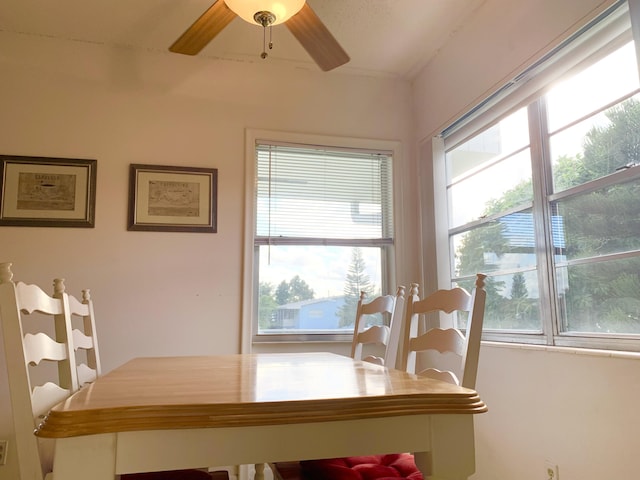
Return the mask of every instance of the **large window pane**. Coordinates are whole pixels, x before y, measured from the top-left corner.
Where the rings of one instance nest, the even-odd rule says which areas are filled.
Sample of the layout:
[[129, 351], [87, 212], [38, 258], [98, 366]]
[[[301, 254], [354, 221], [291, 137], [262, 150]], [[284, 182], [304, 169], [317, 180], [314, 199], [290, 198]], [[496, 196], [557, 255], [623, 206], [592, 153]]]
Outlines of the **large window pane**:
[[593, 116], [555, 135], [550, 138], [552, 161], [554, 191], [558, 192], [611, 174], [622, 168], [640, 163], [640, 94], [599, 114]]
[[635, 48], [633, 41], [565, 81], [557, 85], [546, 95], [549, 127], [549, 131], [553, 132], [618, 100], [639, 87]]
[[[525, 332], [541, 332], [539, 308], [538, 283], [536, 271], [524, 271], [496, 276], [490, 276], [485, 279], [485, 289], [487, 293], [483, 329], [488, 330], [505, 330]], [[474, 287], [474, 279], [457, 281], [457, 284], [471, 292]], [[457, 318], [462, 328], [466, 325], [467, 318]]]
[[601, 334], [640, 334], [640, 255], [633, 258], [561, 267], [556, 270], [558, 289], [558, 300], [561, 319], [562, 332], [579, 332]]
[[367, 292], [367, 299], [380, 295], [382, 279], [381, 248], [369, 247], [309, 246], [262, 246], [258, 248], [259, 262], [259, 282], [258, 321], [259, 333], [265, 334], [300, 333], [353, 333], [356, 306], [361, 290]]
[[463, 144], [447, 152], [446, 157], [448, 176], [448, 189], [450, 226], [455, 227], [493, 213], [498, 213], [508, 208], [532, 201], [531, 174], [531, 163], [528, 134], [528, 125], [526, 109], [521, 109], [497, 124], [474, 137]]
[[518, 269], [535, 268], [536, 264], [534, 227], [531, 209], [501, 217], [494, 221], [488, 222], [478, 227], [453, 236], [452, 239], [455, 256], [454, 272], [456, 277], [469, 276], [481, 272], [486, 274], [492, 272]]
[[586, 194], [576, 196], [555, 203], [554, 208], [561, 221], [555, 222], [553, 226], [556, 252], [559, 256], [556, 261], [562, 262], [635, 250], [640, 250], [640, 181], [636, 181], [615, 185]]
[[530, 153], [527, 149], [497, 163], [473, 176], [453, 185], [449, 190], [451, 210], [451, 226], [457, 226], [490, 215], [502, 212], [511, 208], [525, 204], [531, 203], [533, 197], [531, 180]]

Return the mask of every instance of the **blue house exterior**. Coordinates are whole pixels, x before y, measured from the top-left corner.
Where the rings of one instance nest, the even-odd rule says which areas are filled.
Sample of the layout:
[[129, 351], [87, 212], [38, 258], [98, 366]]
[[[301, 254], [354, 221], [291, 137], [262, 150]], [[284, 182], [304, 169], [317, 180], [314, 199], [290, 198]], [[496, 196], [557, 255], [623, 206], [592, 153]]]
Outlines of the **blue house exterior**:
[[283, 329], [308, 330], [334, 330], [339, 329], [339, 310], [344, 305], [345, 301], [343, 296], [339, 296], [301, 301], [279, 306], [275, 311], [273, 315], [273, 324]]

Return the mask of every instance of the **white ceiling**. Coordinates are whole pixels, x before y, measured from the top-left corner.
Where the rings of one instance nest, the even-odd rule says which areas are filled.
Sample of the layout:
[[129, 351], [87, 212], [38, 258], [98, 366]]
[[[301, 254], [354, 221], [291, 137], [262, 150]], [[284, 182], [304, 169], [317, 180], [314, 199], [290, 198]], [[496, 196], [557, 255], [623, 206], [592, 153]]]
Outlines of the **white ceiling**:
[[[460, 28], [485, 0], [308, 0], [309, 4], [351, 57], [351, 62], [331, 72], [396, 77], [411, 79], [438, 51], [455, 32]], [[212, 4], [213, 0], [3, 0], [0, 9], [0, 32], [106, 45], [174, 55], [178, 54], [168, 52], [168, 47]], [[261, 27], [248, 24], [237, 17], [197, 56], [214, 61], [270, 62], [289, 65], [297, 68], [318, 69], [305, 51], [284, 25], [273, 27], [273, 49], [266, 60], [261, 60], [263, 33]]]

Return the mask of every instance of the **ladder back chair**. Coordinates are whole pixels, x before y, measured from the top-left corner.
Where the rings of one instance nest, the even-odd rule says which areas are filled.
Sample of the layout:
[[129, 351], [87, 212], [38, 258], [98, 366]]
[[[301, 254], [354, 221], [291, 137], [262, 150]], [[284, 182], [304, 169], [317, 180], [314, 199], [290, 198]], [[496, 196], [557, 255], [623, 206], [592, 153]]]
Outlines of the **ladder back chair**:
[[[474, 288], [471, 294], [459, 287], [447, 290], [439, 290], [420, 300], [418, 293], [418, 284], [412, 284], [405, 305], [401, 366], [404, 370], [469, 388], [475, 388], [486, 295], [484, 288], [485, 275], [477, 274]], [[422, 480], [423, 476], [417, 467], [411, 453], [394, 453], [392, 454], [350, 457], [275, 464], [274, 479], [279, 480], [370, 480], [394, 478], [409, 480]], [[427, 314], [441, 312], [448, 314], [454, 313], [468, 316], [464, 335], [457, 327], [423, 329], [420, 324], [420, 318]], [[435, 353], [425, 360], [416, 358], [422, 353]], [[451, 356], [458, 360], [454, 368]], [[416, 359], [421, 367], [416, 370]]]
[[[43, 439], [35, 436], [34, 431], [42, 419], [53, 406], [69, 397], [85, 383], [95, 380], [100, 373], [100, 364], [92, 303], [86, 290], [83, 302], [66, 293], [63, 279], [54, 279], [54, 293], [51, 297], [38, 286], [12, 281], [11, 263], [0, 263], [0, 320], [3, 334], [20, 474], [22, 479], [39, 480], [51, 480], [55, 439]], [[228, 480], [227, 472], [209, 472], [197, 469], [121, 475], [121, 480]], [[86, 361], [77, 362], [75, 354], [76, 349], [86, 350]], [[72, 316], [82, 317], [82, 325], [77, 328], [72, 327]], [[78, 339], [78, 349], [75, 345], [74, 339]]]
[[[474, 288], [471, 294], [461, 287], [445, 290], [439, 290], [420, 300], [418, 294], [418, 285], [413, 283], [406, 304], [405, 321], [406, 325], [401, 368], [410, 372], [456, 384], [474, 390], [476, 382], [486, 297], [484, 282], [486, 275], [477, 274]], [[419, 317], [433, 312], [451, 314], [455, 313], [458, 317], [456, 322], [461, 325], [463, 315], [467, 317], [465, 335], [460, 328], [453, 326], [445, 328], [435, 327], [424, 331], [424, 325], [420, 325]], [[432, 354], [426, 361], [420, 362], [420, 353]], [[449, 360], [452, 355], [454, 361]]]
[[[357, 307], [351, 351], [351, 357], [357, 360], [362, 360], [381, 365], [395, 366], [397, 355], [400, 333], [401, 315], [404, 302], [405, 286], [398, 286], [395, 295], [389, 295], [379, 296], [365, 303], [365, 291], [361, 292]], [[367, 345], [381, 345], [385, 348], [383, 357], [370, 354], [365, 356]], [[367, 326], [367, 320], [375, 315], [381, 316], [388, 315], [389, 319], [388, 325], [384, 324], [375, 324]]]
[[34, 430], [51, 407], [70, 396], [78, 388], [77, 375], [71, 365], [75, 363], [73, 347], [69, 341], [70, 318], [61, 298], [52, 298], [38, 286], [12, 282], [11, 263], [1, 263], [0, 268], [0, 318], [2, 326], [18, 458], [18, 465], [21, 477], [40, 480], [48, 476], [52, 469], [53, 453], [53, 440], [39, 439], [34, 434]]

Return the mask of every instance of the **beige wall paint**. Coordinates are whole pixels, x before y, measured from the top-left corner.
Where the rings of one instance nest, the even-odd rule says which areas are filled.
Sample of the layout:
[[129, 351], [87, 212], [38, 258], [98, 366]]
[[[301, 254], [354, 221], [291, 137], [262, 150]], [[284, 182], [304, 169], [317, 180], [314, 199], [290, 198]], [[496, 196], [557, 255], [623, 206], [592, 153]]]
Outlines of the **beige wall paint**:
[[[637, 379], [640, 366], [640, 355], [617, 358], [563, 349], [550, 350], [536, 348], [522, 349], [484, 345], [481, 352], [477, 389], [488, 405], [490, 411], [476, 418], [476, 449], [477, 471], [471, 480], [545, 480], [545, 461], [550, 460], [559, 466], [559, 480], [629, 479], [638, 477], [637, 434], [640, 429], [640, 414], [636, 400], [640, 392]], [[453, 120], [522, 70], [523, 66], [538, 58], [612, 2], [599, 0], [548, 0], [517, 2], [509, 0], [487, 0], [472, 21], [464, 27], [420, 74], [413, 85], [414, 115], [423, 201], [425, 228], [423, 242], [426, 264], [436, 265], [438, 259], [433, 242], [433, 210], [431, 138]], [[435, 275], [425, 275], [425, 282], [435, 281]]]

